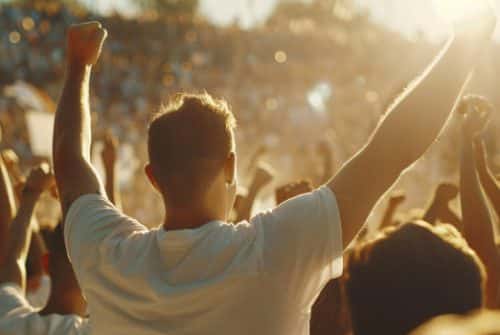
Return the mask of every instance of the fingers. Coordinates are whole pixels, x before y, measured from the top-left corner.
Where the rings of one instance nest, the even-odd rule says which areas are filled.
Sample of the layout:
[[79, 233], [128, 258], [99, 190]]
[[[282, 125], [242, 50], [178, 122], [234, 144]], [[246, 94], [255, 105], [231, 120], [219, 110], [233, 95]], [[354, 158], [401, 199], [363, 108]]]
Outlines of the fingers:
[[27, 183], [27, 187], [36, 191], [41, 192], [51, 188], [55, 184], [55, 180], [49, 164], [43, 163], [38, 166], [32, 169], [28, 178]]
[[107, 30], [103, 28], [99, 22], [94, 21], [73, 25], [68, 29], [68, 59], [71, 64], [86, 65], [94, 65], [97, 61], [100, 55], [104, 43], [107, 36]]

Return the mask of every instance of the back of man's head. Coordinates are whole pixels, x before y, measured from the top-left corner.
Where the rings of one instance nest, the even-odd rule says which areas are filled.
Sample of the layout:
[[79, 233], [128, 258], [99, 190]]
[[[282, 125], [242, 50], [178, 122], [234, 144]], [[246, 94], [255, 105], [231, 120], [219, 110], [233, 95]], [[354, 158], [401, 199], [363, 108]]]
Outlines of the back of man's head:
[[201, 201], [205, 193], [215, 178], [224, 167], [230, 153], [235, 151], [234, 136], [235, 120], [231, 111], [225, 101], [216, 99], [205, 93], [200, 95], [182, 94], [175, 97], [169, 104], [162, 108], [161, 113], [155, 117], [150, 126], [149, 130], [148, 149], [151, 169], [158, 187], [171, 205], [186, 208], [190, 204]]
[[485, 275], [484, 267], [475, 253], [469, 247], [458, 231], [450, 225], [432, 226], [424, 222], [406, 223], [398, 228], [389, 228], [374, 239], [359, 244], [349, 256], [347, 267], [346, 290], [349, 299], [354, 335], [378, 334], [391, 335], [401, 335], [406, 334], [430, 318], [445, 314], [463, 314], [482, 307]]

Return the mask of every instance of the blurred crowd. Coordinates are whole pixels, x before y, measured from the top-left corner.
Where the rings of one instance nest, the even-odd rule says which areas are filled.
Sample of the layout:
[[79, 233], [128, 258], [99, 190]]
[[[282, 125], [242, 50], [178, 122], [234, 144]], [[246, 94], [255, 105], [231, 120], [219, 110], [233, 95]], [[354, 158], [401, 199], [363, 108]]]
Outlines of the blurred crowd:
[[[278, 11], [269, 22], [248, 31], [236, 26], [218, 27], [198, 16], [176, 16], [125, 18], [119, 16], [101, 17], [82, 10], [70, 10], [54, 1], [37, 7], [5, 4], [0, 7], [0, 86], [6, 87], [19, 82], [29, 83], [40, 99], [56, 102], [63, 83], [65, 68], [65, 33], [70, 23], [98, 19], [108, 29], [110, 37], [92, 77], [91, 102], [95, 143], [93, 156], [106, 180], [106, 189], [112, 201], [126, 213], [153, 228], [163, 217], [161, 199], [152, 189], [144, 175], [143, 166], [147, 160], [147, 149], [144, 137], [149, 122], [158, 110], [158, 106], [176, 92], [208, 92], [229, 101], [238, 123], [239, 172], [242, 185], [232, 216], [235, 221], [249, 219], [253, 213], [273, 206], [325, 183], [341, 165], [363, 146], [394, 99], [424, 67], [440, 46], [421, 37], [410, 40], [377, 25], [365, 16], [321, 22], [307, 17], [291, 19]], [[423, 219], [430, 224], [449, 223], [466, 235], [459, 196], [460, 152], [456, 147], [460, 134], [459, 127], [450, 127], [433, 148], [403, 176], [393, 191], [389, 192], [369, 219], [370, 225], [361, 236], [414, 219]], [[4, 93], [0, 98], [0, 151], [17, 195], [25, 184], [28, 168], [48, 158], [34, 152], [25, 110], [16, 97]], [[311, 326], [311, 334], [349, 334], [351, 323], [347, 310], [344, 277], [329, 283], [316, 303]], [[475, 146], [479, 177], [491, 202], [492, 234], [484, 240], [465, 237], [472, 246], [497, 240], [499, 235], [498, 214], [490, 180], [488, 193], [488, 176], [500, 173], [500, 139], [495, 131], [500, 123], [500, 117], [494, 113], [492, 123]], [[500, 46], [495, 44], [487, 53], [467, 90], [482, 91], [495, 106], [500, 103], [494, 82], [500, 70], [500, 63], [494, 59], [500, 55]], [[38, 215], [41, 226], [54, 226], [59, 216], [56, 194], [44, 196]], [[434, 325], [464, 323], [471, 326], [481, 321], [444, 318], [419, 330], [418, 334], [441, 334]], [[498, 314], [481, 315], [497, 332]], [[41, 241], [38, 250], [30, 250], [30, 258], [35, 260], [45, 247]], [[500, 304], [489, 291], [488, 307], [499, 308]], [[34, 260], [29, 269], [35, 273], [44, 271]], [[480, 255], [488, 273], [495, 266]], [[37, 277], [36, 288], [43, 286]], [[500, 296], [497, 283], [493, 289]], [[332, 330], [332, 321], [339, 326]]]
[[[231, 102], [240, 129], [237, 140], [242, 149], [240, 166], [248, 165], [253, 153], [263, 149], [267, 153], [266, 162], [281, 171], [278, 182], [282, 183], [297, 179], [309, 179], [315, 183], [319, 183], [316, 149], [321, 142], [329, 142], [335, 152], [334, 163], [338, 166], [362, 146], [391, 100], [419, 70], [436, 47], [424, 41], [411, 42], [370, 22], [367, 18], [360, 18], [355, 22], [336, 20], [326, 25], [306, 17], [289, 20], [285, 13], [278, 13], [267, 24], [250, 30], [242, 30], [236, 25], [224, 28], [217, 27], [200, 17], [183, 16], [125, 19], [118, 16], [99, 18], [107, 26], [111, 36], [92, 81], [91, 101], [94, 114], [95, 136], [99, 140], [105, 132], [111, 131], [125, 148], [126, 170], [124, 180], [130, 181], [130, 174], [136, 175], [133, 183], [123, 183], [125, 211], [149, 222], [156, 222], [160, 216], [158, 199], [144, 197], [144, 203], [137, 203], [138, 199], [128, 200], [127, 194], [142, 192], [148, 187], [142, 176], [141, 165], [145, 160], [145, 148], [141, 136], [158, 104], [176, 92], [205, 90]], [[5, 5], [1, 6], [0, 84], [7, 85], [20, 80], [35, 86], [53, 100], [57, 100], [64, 73], [64, 33], [69, 23], [98, 17], [84, 12], [74, 12], [54, 1], [39, 8]], [[12, 99], [1, 97], [0, 120], [6, 128], [4, 146], [9, 146], [25, 160], [33, 156], [23, 111]], [[394, 64], [404, 53], [406, 66], [394, 68]], [[250, 181], [242, 168], [244, 185]], [[372, 62], [365, 62], [369, 53]], [[305, 136], [294, 136], [299, 132]]]

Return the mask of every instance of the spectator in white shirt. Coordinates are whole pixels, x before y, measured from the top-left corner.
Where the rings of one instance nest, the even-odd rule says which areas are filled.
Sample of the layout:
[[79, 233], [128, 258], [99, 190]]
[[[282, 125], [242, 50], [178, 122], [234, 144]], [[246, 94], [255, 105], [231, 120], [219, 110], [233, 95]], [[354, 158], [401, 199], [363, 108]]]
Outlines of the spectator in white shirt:
[[392, 106], [366, 146], [346, 164], [328, 184], [311, 193], [289, 200], [274, 210], [237, 225], [227, 224], [227, 215], [233, 204], [236, 185], [236, 157], [234, 139], [234, 118], [227, 104], [208, 95], [180, 95], [155, 118], [149, 129], [149, 163], [145, 170], [153, 185], [162, 195], [166, 211], [165, 221], [151, 232], [138, 222], [120, 213], [107, 199], [100, 181], [90, 163], [91, 124], [88, 98], [91, 68], [97, 61], [107, 33], [97, 21], [71, 27], [68, 33], [68, 66], [66, 80], [56, 115], [54, 139], [54, 160], [57, 183], [65, 216], [65, 240], [70, 258], [89, 304], [94, 334], [261, 334], [307, 334], [309, 330], [310, 308], [325, 283], [341, 274], [343, 245], [348, 245], [358, 233], [374, 205], [399, 177], [400, 173], [421, 156], [433, 142], [445, 124], [481, 51], [490, 39], [495, 23], [489, 16], [478, 18], [473, 29], [452, 39], [422, 76]]
[[25, 296], [26, 284], [26, 273], [25, 264], [31, 237], [33, 212], [40, 195], [54, 183], [53, 177], [50, 172], [47, 165], [42, 165], [31, 173], [23, 192], [21, 203], [18, 213], [11, 225], [4, 241], [7, 245], [5, 261], [3, 266], [0, 270], [0, 335], [62, 335], [85, 334], [89, 333], [88, 319], [84, 318], [86, 308], [86, 304], [73, 272], [64, 247], [62, 228], [58, 227], [55, 231], [48, 236], [50, 254], [46, 258], [49, 272], [52, 280], [52, 289], [47, 305], [41, 310], [34, 308], [27, 300]]

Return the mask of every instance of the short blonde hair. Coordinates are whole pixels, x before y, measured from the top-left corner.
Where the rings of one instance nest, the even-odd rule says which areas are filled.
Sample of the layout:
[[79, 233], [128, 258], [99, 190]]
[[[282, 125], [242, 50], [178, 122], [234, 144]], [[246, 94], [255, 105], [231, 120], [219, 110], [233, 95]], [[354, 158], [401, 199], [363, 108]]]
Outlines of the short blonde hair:
[[200, 199], [210, 183], [220, 170], [229, 154], [235, 150], [234, 130], [236, 126], [236, 122], [228, 104], [225, 100], [215, 98], [207, 93], [197, 94], [182, 93], [175, 96], [166, 105], [162, 106], [159, 113], [154, 118], [149, 127], [148, 152], [153, 172], [163, 192], [173, 204], [183, 205]]

